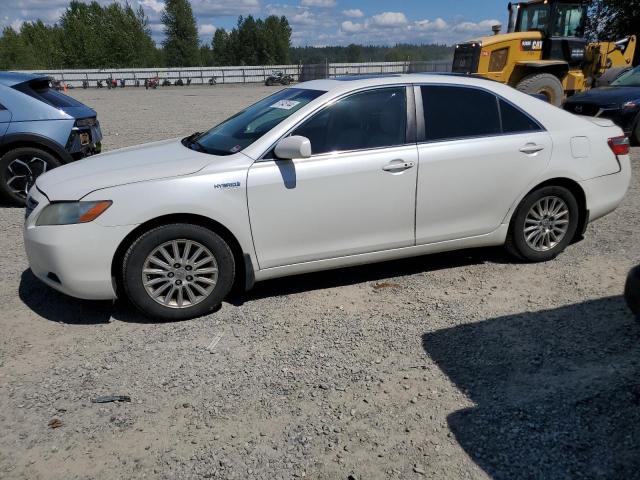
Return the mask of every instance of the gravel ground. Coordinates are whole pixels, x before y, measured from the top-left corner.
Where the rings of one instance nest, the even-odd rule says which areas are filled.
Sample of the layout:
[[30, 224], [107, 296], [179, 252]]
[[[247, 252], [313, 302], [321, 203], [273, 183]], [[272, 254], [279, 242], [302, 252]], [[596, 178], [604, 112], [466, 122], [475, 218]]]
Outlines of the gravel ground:
[[[533, 478], [640, 478], [640, 329], [620, 298], [627, 270], [640, 261], [640, 182], [636, 176], [628, 196], [617, 212], [590, 226], [585, 239], [551, 263], [531, 265], [515, 263], [498, 248], [466, 251], [270, 281], [236, 298], [208, 317], [177, 323], [150, 323], [121, 303], [84, 302], [62, 296], [39, 283], [28, 271], [21, 238], [22, 210], [0, 207], [2, 225], [0, 295], [4, 313], [0, 321], [0, 478], [56, 478], [301, 478], [328, 479], [403, 478], [498, 479]], [[75, 90], [72, 94], [98, 110], [108, 149], [200, 131], [273, 90], [262, 87], [212, 87], [156, 90]], [[91, 403], [97, 395], [129, 394], [131, 403]], [[640, 149], [634, 150], [634, 168], [640, 168]]]

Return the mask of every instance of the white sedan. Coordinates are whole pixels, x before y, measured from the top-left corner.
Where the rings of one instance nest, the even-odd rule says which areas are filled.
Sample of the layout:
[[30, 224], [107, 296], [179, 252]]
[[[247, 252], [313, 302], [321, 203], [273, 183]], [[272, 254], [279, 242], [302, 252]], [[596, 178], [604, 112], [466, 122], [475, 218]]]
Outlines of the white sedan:
[[416, 74], [312, 81], [278, 91], [206, 132], [176, 139], [113, 151], [53, 170], [38, 179], [29, 196], [24, 234], [31, 271], [46, 284], [69, 295], [86, 299], [110, 299], [124, 295], [147, 316], [168, 319], [183, 319], [205, 314], [221, 303], [236, 281], [248, 288], [256, 281], [294, 274], [471, 247], [504, 245], [516, 256], [527, 261], [549, 261], [582, 236], [588, 223], [613, 211], [623, 199], [630, 181], [629, 144], [621, 129], [608, 120], [580, 118], [499, 83], [466, 77]]

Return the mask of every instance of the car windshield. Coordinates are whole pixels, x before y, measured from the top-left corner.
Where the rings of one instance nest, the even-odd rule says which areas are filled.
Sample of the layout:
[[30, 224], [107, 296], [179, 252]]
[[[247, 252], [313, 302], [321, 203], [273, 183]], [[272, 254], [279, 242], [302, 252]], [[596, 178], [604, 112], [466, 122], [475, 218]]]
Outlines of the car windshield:
[[229, 155], [239, 152], [257, 140], [284, 120], [300, 109], [326, 92], [316, 90], [293, 88], [289, 88], [280, 91], [260, 101], [231, 117], [207, 132], [194, 137], [188, 137], [185, 144], [191, 148], [215, 155]]
[[624, 74], [613, 82], [611, 84], [612, 86], [635, 87], [640, 87], [640, 67], [636, 67], [636, 68]]

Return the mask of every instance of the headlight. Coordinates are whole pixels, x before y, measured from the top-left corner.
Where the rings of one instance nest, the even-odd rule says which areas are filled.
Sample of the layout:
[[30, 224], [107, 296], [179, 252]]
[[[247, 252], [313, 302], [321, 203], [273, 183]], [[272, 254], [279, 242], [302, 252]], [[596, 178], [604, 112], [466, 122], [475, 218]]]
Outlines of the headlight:
[[637, 100], [629, 101], [628, 101], [622, 104], [622, 110], [624, 111], [628, 111], [637, 109], [640, 105], [640, 99]]
[[112, 201], [92, 201], [82, 202], [65, 202], [53, 203], [45, 207], [38, 217], [36, 224], [37, 226], [50, 225], [62, 225], [84, 223], [91, 222], [111, 206]]

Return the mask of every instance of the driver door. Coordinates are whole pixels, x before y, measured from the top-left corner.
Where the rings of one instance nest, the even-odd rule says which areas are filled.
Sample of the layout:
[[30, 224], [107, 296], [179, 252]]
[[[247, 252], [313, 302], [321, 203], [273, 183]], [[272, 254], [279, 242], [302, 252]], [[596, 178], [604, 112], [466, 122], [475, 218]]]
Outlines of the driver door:
[[259, 265], [262, 269], [404, 247], [414, 245], [415, 200], [417, 173], [417, 146], [409, 134], [413, 115], [407, 108], [407, 88], [401, 87], [379, 88], [353, 94], [341, 99], [315, 114], [291, 133], [310, 138], [313, 153], [310, 158], [287, 160], [270, 158], [254, 163], [248, 174], [248, 202], [251, 227]]

